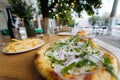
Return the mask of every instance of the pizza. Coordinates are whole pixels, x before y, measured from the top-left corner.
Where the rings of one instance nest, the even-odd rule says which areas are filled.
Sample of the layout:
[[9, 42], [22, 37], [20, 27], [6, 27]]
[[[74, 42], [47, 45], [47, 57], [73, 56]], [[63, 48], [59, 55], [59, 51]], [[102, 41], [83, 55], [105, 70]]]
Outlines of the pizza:
[[117, 61], [116, 57], [115, 57], [111, 54], [109, 52], [105, 51], [94, 43], [92, 40], [92, 39], [77, 37], [79, 36], [77, 36], [67, 39], [63, 39], [59, 40], [56, 42], [52, 44], [47, 44], [42, 47], [37, 53], [35, 56], [35, 66], [38, 71], [45, 79], [50, 80], [118, 80], [117, 76], [118, 68]]
[[85, 30], [81, 30], [77, 32], [77, 35], [80, 36], [87, 36], [88, 34], [89, 33]]

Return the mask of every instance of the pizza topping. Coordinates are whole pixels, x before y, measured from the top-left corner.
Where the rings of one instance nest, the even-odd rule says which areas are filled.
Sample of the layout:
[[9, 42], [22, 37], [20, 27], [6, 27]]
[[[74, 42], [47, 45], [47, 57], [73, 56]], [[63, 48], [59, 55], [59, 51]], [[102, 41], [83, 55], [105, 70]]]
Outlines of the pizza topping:
[[105, 58], [104, 57], [104, 52], [96, 48], [91, 45], [91, 40], [87, 39], [89, 40], [83, 40], [82, 38], [74, 37], [72, 38], [71, 38], [67, 40], [60, 40], [58, 41], [51, 47], [45, 52], [45, 56], [48, 57], [51, 62], [51, 65], [57, 73], [64, 74], [70, 74], [79, 75], [89, 73], [93, 73], [95, 69], [100, 69], [104, 66], [106, 67], [106, 71], [107, 69], [113, 76], [113, 71], [112, 67], [113, 68], [110, 64], [112, 64]]
[[115, 73], [113, 68], [112, 63], [109, 58], [105, 57], [104, 58], [104, 66], [105, 66], [107, 71], [111, 73], [111, 75], [112, 75], [117, 79], [115, 80], [119, 80]]

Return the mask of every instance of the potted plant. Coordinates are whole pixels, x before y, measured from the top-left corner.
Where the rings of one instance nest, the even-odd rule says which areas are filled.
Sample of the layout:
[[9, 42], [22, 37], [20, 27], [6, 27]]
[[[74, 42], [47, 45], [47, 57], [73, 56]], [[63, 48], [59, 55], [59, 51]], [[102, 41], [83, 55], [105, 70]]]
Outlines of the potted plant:
[[33, 17], [33, 10], [32, 5], [26, 5], [28, 4], [24, 1], [20, 0], [9, 0], [7, 1], [11, 4], [12, 8], [12, 13], [15, 14], [22, 19], [23, 19], [25, 28], [26, 28], [27, 33], [28, 37], [36, 36], [35, 35], [35, 33], [33, 23], [31, 20]]

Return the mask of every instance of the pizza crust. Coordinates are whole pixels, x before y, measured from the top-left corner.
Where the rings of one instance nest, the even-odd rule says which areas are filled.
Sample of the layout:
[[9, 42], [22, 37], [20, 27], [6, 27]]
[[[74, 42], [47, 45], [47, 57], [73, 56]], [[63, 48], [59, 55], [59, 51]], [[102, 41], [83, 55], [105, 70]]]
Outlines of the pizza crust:
[[50, 61], [49, 61], [47, 57], [44, 56], [44, 52], [47, 51], [45, 50], [49, 48], [49, 45], [46, 45], [44, 46], [39, 50], [35, 56], [35, 66], [38, 71], [42, 76], [48, 80], [61, 80], [60, 76], [56, 73], [54, 71], [51, 67]]
[[[63, 78], [58, 74], [57, 74], [51, 66], [51, 62], [49, 61], [47, 57], [44, 56], [45, 51], [50, 47], [50, 44], [46, 44], [48, 45], [43, 46], [37, 53], [35, 56], [35, 66], [38, 71], [42, 76], [48, 80], [63, 80]], [[84, 75], [79, 76], [67, 74], [64, 74], [63, 77], [67, 80], [74, 80], [72, 79], [77, 80], [116, 80], [109, 72], [104, 69], [106, 68], [104, 68], [98, 71], [93, 71], [96, 73]], [[106, 51], [104, 52], [105, 56], [109, 57], [113, 65], [113, 67], [116, 73], [118, 72], [118, 69], [117, 60], [113, 55]], [[98, 48], [101, 49], [101, 48], [96, 45], [97, 44], [92, 43], [93, 46]]]

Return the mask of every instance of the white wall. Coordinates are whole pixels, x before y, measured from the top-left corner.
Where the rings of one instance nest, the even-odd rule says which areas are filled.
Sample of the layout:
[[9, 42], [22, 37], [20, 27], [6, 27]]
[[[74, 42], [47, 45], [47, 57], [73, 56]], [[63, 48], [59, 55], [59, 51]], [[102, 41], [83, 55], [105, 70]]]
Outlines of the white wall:
[[2, 6], [0, 6], [0, 30], [5, 29], [7, 29], [7, 18], [6, 7]]

